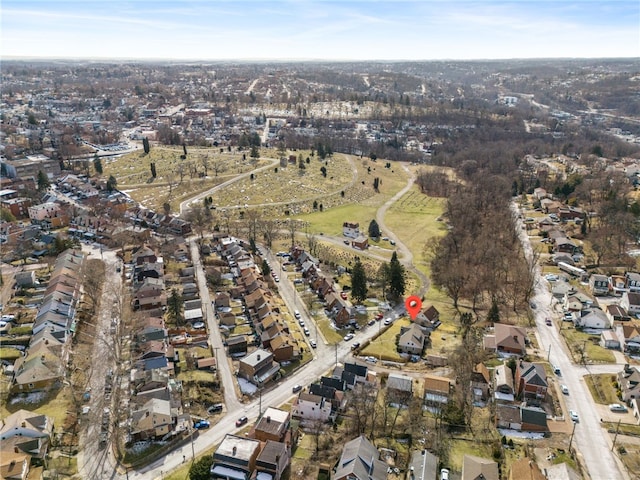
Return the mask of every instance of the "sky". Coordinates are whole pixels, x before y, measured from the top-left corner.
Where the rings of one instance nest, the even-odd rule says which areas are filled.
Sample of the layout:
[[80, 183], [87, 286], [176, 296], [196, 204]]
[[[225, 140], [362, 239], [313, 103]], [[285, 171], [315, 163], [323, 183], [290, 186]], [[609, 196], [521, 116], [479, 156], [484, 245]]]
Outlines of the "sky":
[[467, 59], [640, 57], [640, 0], [579, 1], [565, 0], [460, 1], [454, 0], [188, 0], [2, 0], [0, 7], [0, 55], [4, 58], [20, 57], [94, 59], [249, 60], [413, 60]]

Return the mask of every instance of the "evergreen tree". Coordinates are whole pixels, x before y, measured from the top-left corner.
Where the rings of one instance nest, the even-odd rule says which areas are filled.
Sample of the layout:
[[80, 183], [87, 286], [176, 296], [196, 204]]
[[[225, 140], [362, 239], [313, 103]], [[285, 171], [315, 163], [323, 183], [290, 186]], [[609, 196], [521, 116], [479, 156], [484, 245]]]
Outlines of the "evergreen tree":
[[256, 145], [252, 145], [250, 155], [250, 157], [256, 160], [260, 157], [260, 152], [257, 146]]
[[500, 321], [500, 317], [499, 308], [497, 302], [494, 300], [488, 312], [487, 317], [487, 321], [493, 323], [499, 323]]
[[351, 294], [354, 299], [358, 302], [363, 302], [367, 297], [367, 282], [366, 273], [363, 265], [358, 257], [356, 257], [356, 260], [352, 270], [351, 277], [351, 284], [352, 290]]
[[381, 234], [379, 226], [376, 220], [374, 218], [370, 223], [368, 227], [368, 233], [369, 237], [374, 238], [379, 238]]
[[213, 455], [205, 455], [194, 463], [191, 466], [189, 470], [189, 480], [209, 480], [211, 477], [211, 473], [210, 471], [213, 464]]
[[96, 155], [94, 158], [93, 162], [94, 164], [94, 168], [97, 174], [102, 175], [103, 171], [102, 162], [101, 164], [101, 159]]
[[106, 186], [107, 191], [110, 192], [116, 189], [117, 185], [117, 181], [115, 177], [112, 174], [107, 181]]
[[153, 178], [156, 178], [157, 174], [156, 170], [156, 166], [154, 162], [153, 161], [150, 165], [151, 174]]
[[389, 263], [389, 292], [392, 298], [398, 299], [404, 296], [406, 287], [406, 274], [404, 266], [398, 260], [397, 252], [394, 251], [391, 259]]
[[181, 312], [181, 308], [183, 300], [182, 297], [175, 288], [171, 290], [171, 294], [167, 301], [167, 308], [169, 315], [177, 324], [181, 324], [180, 323], [182, 319]]
[[144, 154], [149, 154], [150, 150], [150, 146], [148, 138], [144, 137], [142, 141], [143, 143]]
[[38, 191], [42, 192], [49, 188], [50, 184], [48, 177], [42, 170], [38, 170], [37, 181], [37, 187]]
[[268, 277], [271, 271], [270, 267], [267, 261], [268, 260], [263, 260], [262, 264], [262, 268], [263, 276]]

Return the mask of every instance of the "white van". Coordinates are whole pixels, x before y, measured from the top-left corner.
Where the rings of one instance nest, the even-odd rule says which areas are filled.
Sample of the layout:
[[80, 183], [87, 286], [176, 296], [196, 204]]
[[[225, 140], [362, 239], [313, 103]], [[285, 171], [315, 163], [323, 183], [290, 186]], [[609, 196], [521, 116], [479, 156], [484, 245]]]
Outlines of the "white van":
[[449, 480], [449, 470], [445, 468], [442, 468], [440, 472], [440, 480]]

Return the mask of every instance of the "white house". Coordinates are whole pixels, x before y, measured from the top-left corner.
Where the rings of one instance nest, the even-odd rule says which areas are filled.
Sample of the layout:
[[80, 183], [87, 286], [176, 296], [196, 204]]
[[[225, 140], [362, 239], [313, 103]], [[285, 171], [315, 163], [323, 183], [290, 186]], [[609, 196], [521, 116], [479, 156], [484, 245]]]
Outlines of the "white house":
[[320, 396], [307, 393], [301, 393], [293, 406], [292, 413], [292, 417], [295, 418], [300, 419], [302, 424], [310, 424], [317, 421], [324, 422], [329, 421], [331, 414], [331, 402]]
[[607, 329], [611, 328], [610, 320], [602, 310], [598, 308], [592, 308], [587, 310], [583, 310], [580, 316], [574, 320], [575, 326], [577, 327], [597, 329]]
[[354, 238], [354, 239], [360, 236], [361, 234], [359, 230], [359, 223], [344, 222], [343, 225], [343, 236], [350, 238]]
[[620, 306], [626, 310], [630, 315], [635, 315], [640, 313], [640, 293], [634, 292], [623, 292], [622, 298], [620, 302]]

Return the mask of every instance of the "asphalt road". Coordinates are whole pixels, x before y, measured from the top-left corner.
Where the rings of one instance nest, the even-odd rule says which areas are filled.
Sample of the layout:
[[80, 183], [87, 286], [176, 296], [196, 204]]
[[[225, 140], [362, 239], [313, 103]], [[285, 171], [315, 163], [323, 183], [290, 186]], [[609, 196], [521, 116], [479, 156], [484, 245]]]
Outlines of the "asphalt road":
[[[550, 327], [545, 324], [545, 319], [557, 316], [552, 307], [552, 297], [546, 281], [542, 278], [539, 264], [536, 269], [537, 279], [533, 301], [536, 307], [533, 311], [540, 341], [540, 349], [545, 352], [551, 364], [560, 367], [561, 375], [555, 380], [568, 386], [570, 394], [565, 397], [566, 409], [564, 413], [566, 421], [571, 422], [567, 410], [573, 410], [578, 413], [580, 421], [575, 424], [573, 443], [587, 468], [591, 478], [595, 480], [628, 479], [628, 475], [611, 450], [611, 445], [608, 434], [601, 426], [600, 417], [583, 377], [587, 371], [584, 367], [572, 363], [571, 357], [560, 334], [555, 327]], [[532, 256], [532, 247], [528, 236], [522, 226], [522, 222], [518, 220], [517, 225], [520, 238], [528, 258]]]

